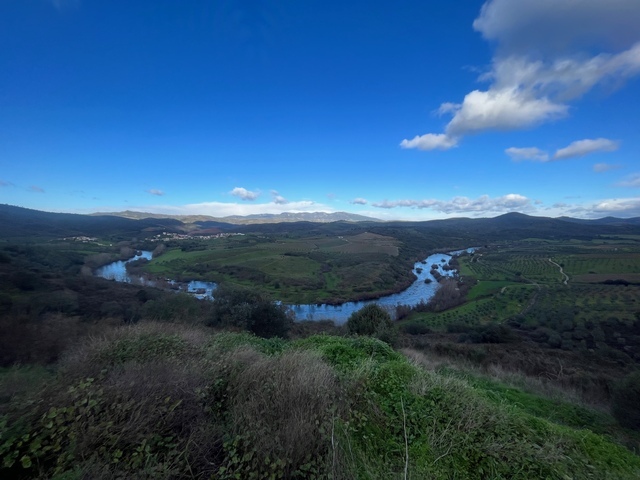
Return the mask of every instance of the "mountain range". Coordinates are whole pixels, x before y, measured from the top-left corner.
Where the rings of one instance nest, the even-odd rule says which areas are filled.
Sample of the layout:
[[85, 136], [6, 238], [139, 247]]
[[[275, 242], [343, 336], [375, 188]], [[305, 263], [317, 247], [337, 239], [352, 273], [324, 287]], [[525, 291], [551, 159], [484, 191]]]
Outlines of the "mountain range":
[[253, 215], [245, 217], [176, 216], [131, 212], [120, 212], [116, 214], [96, 214], [88, 215], [46, 212], [8, 205], [0, 205], [0, 238], [63, 237], [82, 235], [93, 236], [108, 236], [116, 240], [120, 238], [145, 238], [161, 232], [189, 233], [194, 235], [227, 231], [264, 233], [299, 232], [342, 235], [346, 232], [359, 233], [366, 231], [383, 231], [392, 236], [407, 230], [420, 231], [427, 235], [445, 235], [468, 238], [504, 239], [543, 236], [551, 238], [578, 238], [582, 236], [629, 234], [640, 235], [640, 217], [624, 219], [610, 217], [588, 220], [565, 217], [558, 218], [538, 217], [513, 212], [490, 218], [456, 218], [418, 222], [405, 222], [401, 221], [385, 222], [367, 217], [340, 212], [336, 213], [285, 213], [277, 215]]
[[102, 216], [106, 215], [134, 219], [144, 219], [148, 218], [165, 219], [174, 219], [185, 223], [208, 222], [218, 222], [236, 225], [293, 222], [298, 222], [302, 221], [318, 223], [326, 223], [338, 221], [355, 222], [376, 222], [381, 220], [371, 217], [344, 212], [335, 212], [331, 213], [323, 212], [286, 212], [278, 214], [256, 214], [244, 216], [234, 215], [236, 216], [216, 217], [204, 215], [182, 215], [158, 214], [127, 210], [120, 212], [99, 213], [91, 214], [92, 216]]

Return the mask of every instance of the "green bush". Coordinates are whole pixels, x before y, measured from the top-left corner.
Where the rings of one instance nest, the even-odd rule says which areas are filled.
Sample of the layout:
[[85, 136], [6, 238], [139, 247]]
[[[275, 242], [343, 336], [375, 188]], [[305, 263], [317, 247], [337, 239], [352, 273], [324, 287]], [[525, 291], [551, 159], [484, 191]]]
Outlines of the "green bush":
[[617, 420], [622, 426], [638, 430], [640, 430], [640, 403], [638, 399], [640, 398], [640, 372], [635, 372], [628, 375], [615, 386], [612, 397], [612, 413]]
[[404, 325], [403, 328], [404, 333], [411, 335], [422, 335], [432, 333], [432, 329], [426, 325], [421, 323], [410, 323]]
[[253, 290], [229, 285], [219, 285], [215, 291], [212, 306], [213, 312], [209, 324], [242, 328], [264, 338], [277, 337], [286, 338], [293, 322], [285, 306], [274, 302], [266, 296]]
[[390, 344], [394, 343], [397, 333], [390, 316], [388, 312], [377, 304], [369, 304], [352, 314], [349, 318], [346, 323], [347, 330], [352, 334], [373, 336]]

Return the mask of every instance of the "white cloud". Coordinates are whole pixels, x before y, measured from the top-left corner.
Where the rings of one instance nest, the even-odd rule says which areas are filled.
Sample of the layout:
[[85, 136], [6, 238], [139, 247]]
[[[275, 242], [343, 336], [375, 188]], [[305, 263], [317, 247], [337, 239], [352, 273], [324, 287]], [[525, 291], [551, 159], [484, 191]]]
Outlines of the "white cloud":
[[502, 88], [496, 88], [485, 91], [475, 90], [466, 95], [462, 104], [455, 114], [445, 130], [447, 135], [460, 136], [467, 134], [488, 130], [508, 130], [529, 127], [553, 119], [565, 116], [567, 112], [567, 106], [554, 103], [545, 97], [537, 98], [531, 93], [514, 86]]
[[598, 218], [609, 215], [626, 217], [627, 218], [640, 216], [640, 197], [634, 197], [636, 198], [614, 199], [602, 200], [592, 206], [588, 215], [593, 218]]
[[157, 189], [150, 189], [146, 192], [152, 195], [158, 196], [162, 196], [166, 193], [164, 191]]
[[609, 152], [617, 150], [619, 147], [619, 143], [605, 138], [600, 138], [596, 139], [586, 139], [572, 142], [569, 146], [557, 150], [552, 158], [558, 160], [584, 156], [592, 153], [601, 152]]
[[640, 39], [640, 33], [637, 27], [640, 23], [640, 3], [635, 0], [519, 0], [490, 0], [483, 5], [480, 15], [473, 23], [474, 29], [482, 34], [485, 39], [498, 42], [503, 52], [529, 53], [533, 47], [543, 54], [572, 51], [592, 47], [620, 49], [627, 48]]
[[272, 201], [277, 204], [280, 205], [285, 205], [289, 203], [289, 201], [285, 198], [279, 194], [279, 192], [275, 190], [271, 190], [270, 192], [272, 196]]
[[360, 205], [365, 205], [369, 202], [366, 199], [358, 197], [350, 201], [351, 204]]
[[231, 195], [236, 196], [246, 201], [252, 201], [258, 198], [261, 192], [257, 191], [251, 191], [241, 187], [235, 187], [230, 193]]
[[458, 138], [453, 138], [445, 134], [424, 134], [426, 135], [416, 136], [411, 140], [405, 139], [400, 143], [400, 147], [407, 149], [416, 148], [422, 150], [431, 150], [438, 149], [445, 150], [457, 146], [458, 142]]
[[41, 187], [33, 185], [29, 187], [29, 190], [33, 192], [40, 193], [45, 193], [45, 190]]
[[604, 163], [598, 163], [593, 165], [593, 171], [597, 173], [601, 173], [621, 168], [621, 165], [617, 165]]
[[433, 199], [419, 200], [412, 200], [408, 199], [391, 201], [385, 200], [382, 202], [372, 203], [372, 206], [384, 209], [390, 209], [404, 207], [423, 209], [428, 209], [447, 214], [452, 214], [473, 213], [477, 214], [502, 213], [515, 210], [522, 211], [531, 211], [531, 201], [527, 197], [517, 194], [509, 194], [501, 197], [492, 198], [487, 195], [484, 195], [476, 199], [470, 199], [466, 197], [455, 197], [451, 200], [447, 201]]
[[617, 184], [617, 186], [623, 187], [627, 187], [636, 188], [640, 187], [640, 173], [633, 173]]
[[128, 206], [127, 209], [152, 213], [159, 213], [181, 215], [209, 215], [215, 217], [221, 217], [237, 215], [268, 214], [277, 214], [285, 212], [325, 212], [330, 213], [336, 211], [325, 205], [311, 201], [299, 201], [297, 202], [290, 202], [285, 205], [273, 202], [265, 203], [206, 202], [176, 206], [164, 205], [142, 206]]
[[510, 156], [512, 160], [516, 161], [529, 160], [544, 162], [546, 162], [549, 160], [549, 156], [546, 152], [539, 149], [535, 147], [521, 148], [512, 147], [505, 150], [505, 153]]
[[481, 76], [480, 80], [491, 82], [487, 90], [475, 90], [467, 94], [460, 104], [448, 102], [442, 104], [438, 110], [439, 114], [451, 114], [452, 118], [442, 133], [429, 133], [401, 143], [404, 148], [445, 149], [458, 144], [463, 136], [490, 130], [504, 130], [528, 128], [567, 116], [569, 112], [568, 102], [578, 98], [596, 86], [606, 83], [618, 86], [627, 79], [640, 74], [640, 10], [640, 2], [635, 0], [488, 0], [473, 25], [486, 39], [495, 42], [496, 48], [491, 71]]
[[453, 114], [460, 109], [460, 104], [453, 103], [449, 102], [444, 102], [446, 103], [441, 104], [437, 111], [435, 113], [439, 114], [437, 115]]

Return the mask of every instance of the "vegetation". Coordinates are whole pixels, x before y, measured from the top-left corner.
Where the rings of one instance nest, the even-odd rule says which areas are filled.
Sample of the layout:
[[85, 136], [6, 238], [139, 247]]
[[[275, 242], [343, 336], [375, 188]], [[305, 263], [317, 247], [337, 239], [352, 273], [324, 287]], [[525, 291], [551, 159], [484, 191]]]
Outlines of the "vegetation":
[[391, 344], [395, 341], [396, 332], [389, 313], [377, 304], [369, 304], [361, 309], [353, 313], [346, 322], [347, 331], [352, 334], [372, 336]]
[[623, 379], [615, 386], [612, 398], [612, 413], [621, 425], [638, 430], [640, 430], [640, 405], [638, 401], [640, 397], [640, 372], [636, 371]]
[[[596, 351], [603, 356], [614, 357], [624, 364], [640, 360], [640, 322], [639, 307], [636, 298], [640, 297], [640, 287], [627, 282], [611, 282], [611, 278], [620, 276], [631, 271], [640, 271], [640, 248], [635, 240], [617, 239], [614, 245], [599, 237], [568, 242], [547, 241], [543, 242], [527, 240], [483, 249], [476, 254], [459, 257], [461, 274], [470, 278], [465, 284], [471, 287], [461, 305], [451, 308], [445, 302], [445, 308], [433, 308], [431, 312], [421, 313], [408, 317], [411, 323], [423, 323], [431, 329], [446, 330], [448, 324], [466, 325], [470, 333], [477, 326], [489, 323], [507, 323], [522, 336], [549, 347], [581, 351]], [[590, 271], [608, 277], [599, 283], [593, 283], [593, 278], [581, 276], [584, 271]], [[446, 295], [443, 289], [439, 292], [445, 301], [453, 302], [461, 297], [457, 293]], [[566, 285], [564, 275], [569, 276]]]
[[[133, 268], [181, 268], [184, 273], [211, 263], [224, 281], [212, 303], [167, 290], [111, 282], [91, 276], [92, 268], [142, 248], [152, 250], [157, 246], [135, 220], [116, 231], [95, 221], [96, 238], [88, 242], [58, 237], [60, 229], [82, 233], [73, 216], [46, 230], [55, 217], [30, 212], [28, 219], [41, 227], [38, 236], [0, 236], [0, 477], [5, 478], [350, 478], [593, 478], [634, 479], [640, 477], [640, 415], [637, 404], [639, 383], [640, 311], [635, 274], [640, 270], [640, 236], [632, 227], [579, 224], [560, 229], [557, 221], [510, 217], [481, 222], [458, 220], [420, 224], [251, 225], [243, 235], [225, 239], [168, 241], [156, 261]], [[475, 253], [458, 257], [460, 275], [452, 281], [443, 276], [435, 299], [416, 308], [397, 306], [398, 322], [392, 322], [387, 311], [373, 304], [358, 312], [342, 327], [326, 322], [292, 322], [277, 291], [308, 298], [315, 286], [288, 286], [286, 278], [323, 280], [317, 298], [374, 293], [379, 272], [405, 272], [436, 248], [445, 250], [482, 244]], [[272, 255], [280, 255], [288, 268], [280, 268]], [[19, 225], [16, 232], [30, 232], [29, 224]]]
[[3, 407], [2, 440], [3, 476], [14, 478], [239, 478], [395, 478], [447, 478], [454, 474], [467, 478], [589, 478], [636, 478], [640, 471], [640, 458], [603, 435], [565, 425], [565, 417], [545, 418], [551, 406], [533, 396], [529, 401], [540, 406], [539, 412], [517, 407], [522, 397], [492, 398], [499, 384], [466, 379], [454, 371], [426, 369], [417, 362], [408, 360], [377, 339], [316, 336], [293, 342], [263, 340], [245, 334], [211, 333], [199, 327], [147, 324], [116, 329], [101, 339], [87, 340], [65, 357], [54, 380], [46, 383], [42, 390], [24, 393]]
[[219, 285], [215, 292], [215, 298], [212, 303], [212, 316], [209, 324], [240, 328], [251, 332], [259, 336], [267, 338], [276, 336], [281, 337], [286, 337], [292, 324], [293, 320], [286, 307], [281, 304], [277, 304], [261, 294], [244, 288], [224, 285]]
[[143, 268], [152, 275], [180, 279], [196, 279], [243, 285], [267, 294], [287, 303], [339, 303], [349, 300], [373, 298], [405, 288], [415, 279], [411, 273], [412, 263], [408, 257], [399, 258], [400, 242], [392, 237], [363, 232], [358, 234], [345, 236], [332, 234], [306, 236], [283, 234], [260, 234], [230, 237], [206, 241], [176, 242], [167, 242], [168, 250], [160, 257], [156, 258]]

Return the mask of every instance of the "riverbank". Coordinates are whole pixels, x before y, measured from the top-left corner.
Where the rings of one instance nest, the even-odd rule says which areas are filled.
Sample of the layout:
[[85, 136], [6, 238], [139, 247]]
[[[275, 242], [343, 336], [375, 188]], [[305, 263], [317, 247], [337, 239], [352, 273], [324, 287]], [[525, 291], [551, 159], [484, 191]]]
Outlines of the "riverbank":
[[[415, 306], [422, 302], [426, 303], [431, 299], [439, 287], [438, 278], [455, 276], [458, 271], [449, 265], [452, 255], [440, 253], [436, 253], [414, 264], [411, 272], [415, 280], [402, 291], [366, 299], [336, 304], [327, 303], [303, 304], [289, 304], [285, 302], [291, 309], [297, 321], [310, 320], [331, 320], [338, 324], [344, 323], [351, 314], [370, 303], [376, 303], [385, 307], [392, 309], [399, 305]], [[127, 263], [133, 262], [142, 258], [152, 259], [152, 251], [143, 251], [126, 261], [118, 261], [96, 270], [95, 275], [106, 279], [133, 284], [162, 288], [167, 288], [192, 294], [198, 298], [213, 298], [213, 293], [217, 285], [215, 282], [194, 281], [186, 282], [178, 282], [167, 279], [154, 279], [144, 275], [132, 275], [127, 270]], [[457, 255], [472, 249], [450, 252]]]

